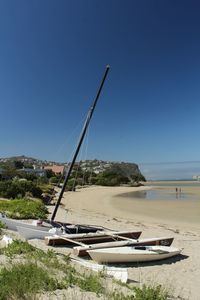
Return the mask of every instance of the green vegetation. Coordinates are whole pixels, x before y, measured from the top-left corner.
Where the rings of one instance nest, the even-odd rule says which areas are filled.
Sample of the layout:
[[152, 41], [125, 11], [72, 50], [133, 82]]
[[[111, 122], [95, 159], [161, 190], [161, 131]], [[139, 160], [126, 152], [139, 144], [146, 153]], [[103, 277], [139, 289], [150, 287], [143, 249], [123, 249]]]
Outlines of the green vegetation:
[[126, 295], [125, 295], [122, 293], [115, 291], [109, 295], [112, 300], [167, 300], [170, 295], [169, 296], [169, 292], [160, 285], [150, 286], [144, 285], [141, 287], [131, 287], [132, 292], [133, 290], [132, 294]]
[[42, 190], [42, 193], [46, 193], [50, 194], [52, 193], [54, 189], [51, 184], [45, 182], [41, 182], [43, 181], [41, 180], [37, 182], [38, 187]]
[[33, 169], [33, 165], [17, 160], [10, 160], [0, 164], [0, 197], [11, 199], [22, 198], [27, 196], [32, 197], [43, 199], [43, 193], [52, 193], [53, 187], [49, 181], [51, 177], [56, 175], [52, 171], [46, 170], [46, 176], [38, 176], [33, 172], [26, 172], [26, 169], [22, 168], [28, 168], [28, 170]]
[[[99, 275], [93, 275], [91, 274], [87, 275], [78, 273], [69, 263], [69, 258], [59, 259], [53, 250], [48, 250], [47, 252], [37, 249], [25, 242], [15, 240], [5, 248], [1, 249], [0, 254], [4, 254], [14, 260], [15, 256], [23, 255], [21, 256], [28, 261], [21, 264], [12, 264], [12, 268], [3, 268], [0, 272], [0, 300], [15, 299], [31, 299], [31, 297], [37, 293], [45, 291], [52, 291], [58, 289], [65, 289], [71, 286], [79, 286], [82, 290], [94, 292], [100, 294], [103, 290]], [[59, 274], [59, 280], [54, 278]], [[47, 274], [51, 274], [51, 276]]]
[[[39, 198], [47, 202], [51, 199], [53, 187], [61, 181], [61, 174], [56, 174], [51, 171], [53, 170], [46, 170], [43, 176], [39, 176], [37, 172], [34, 172], [33, 165], [37, 164], [37, 160], [24, 161], [22, 156], [22, 161], [16, 158], [12, 158], [6, 162], [1, 162], [0, 165], [1, 172], [0, 173], [0, 196], [10, 199], [22, 198], [27, 196]], [[92, 185], [91, 184], [107, 186], [118, 186], [124, 184], [132, 186], [139, 186], [141, 181], [145, 181], [145, 177], [141, 174], [137, 165], [133, 163], [126, 163], [122, 162], [118, 163], [98, 161], [97, 159], [92, 161], [85, 161], [82, 166], [80, 162], [75, 164], [74, 169], [67, 184], [66, 190], [75, 190], [76, 186]], [[81, 166], [85, 169], [84, 171]], [[95, 173], [96, 171], [100, 173]], [[40, 166], [41, 168], [41, 161]]]
[[40, 198], [42, 194], [42, 192], [41, 188], [31, 181], [23, 180], [8, 180], [4, 181], [0, 181], [0, 196], [2, 197], [15, 199], [13, 198], [20, 198], [25, 197], [26, 193], [29, 192], [33, 197], [37, 197]]
[[74, 268], [73, 272], [69, 273], [68, 274], [66, 278], [65, 278], [67, 285], [73, 285], [77, 286], [81, 289], [89, 292], [93, 292], [97, 294], [98, 295], [105, 293], [104, 288], [101, 282], [101, 276], [98, 274], [91, 274], [87, 275], [85, 274], [81, 275], [81, 274], [76, 272]]
[[127, 184], [129, 181], [128, 177], [124, 176], [109, 170], [107, 170], [97, 175], [96, 179], [96, 183], [97, 185], [112, 186], [117, 186], [121, 184]]
[[2, 233], [2, 229], [6, 228], [5, 227], [5, 226], [0, 220], [0, 237]]
[[167, 299], [169, 295], [168, 291], [165, 290], [161, 285], [153, 286], [149, 286], [143, 285], [142, 288], [135, 287], [134, 289], [135, 293], [135, 300], [155, 300], [153, 299], [160, 300], [165, 300]]
[[42, 291], [52, 291], [61, 287], [57, 280], [51, 278], [48, 274], [43, 268], [36, 265], [28, 262], [23, 264], [16, 264], [11, 267], [11, 269], [3, 268], [0, 273], [0, 284], [1, 288], [0, 293], [0, 300], [19, 299], [31, 299], [31, 295], [35, 294]]
[[25, 199], [7, 200], [0, 200], [0, 212], [4, 212], [9, 217], [17, 219], [33, 219], [37, 218], [46, 219], [47, 217], [47, 213], [48, 213], [47, 209], [40, 199], [36, 199], [38, 200], [32, 200], [24, 198]]
[[80, 170], [76, 172], [73, 172], [71, 176], [69, 182], [68, 180], [67, 190], [73, 190], [75, 186], [81, 185], [81, 186], [85, 185], [89, 185], [94, 184], [92, 185], [113, 186], [118, 186], [123, 184], [130, 185], [138, 185], [142, 181], [146, 181], [143, 175], [139, 173], [133, 174], [129, 176], [118, 166], [117, 165], [113, 165], [113, 166], [104, 171], [97, 174], [93, 172], [84, 172]]
[[146, 181], [144, 177], [140, 172], [137, 165], [136, 164], [122, 163], [114, 163], [110, 165], [110, 167], [103, 172], [98, 174], [97, 177], [97, 184], [100, 184], [105, 183], [102, 185], [115, 185], [126, 184], [131, 185], [135, 184], [135, 185], [142, 181]]
[[58, 184], [59, 180], [59, 178], [55, 176], [53, 176], [49, 179], [49, 183], [54, 184], [52, 185], [57, 184]]
[[6, 247], [0, 249], [0, 254], [4, 254], [9, 257], [12, 258], [16, 255], [18, 255], [32, 253], [35, 251], [35, 248], [26, 242], [22, 242], [21, 240], [14, 240], [13, 242]]
[[5, 228], [5, 226], [0, 220], [0, 226], [1, 230], [3, 228]]
[[[101, 273], [96, 274], [90, 273], [79, 273], [70, 263], [69, 256], [58, 256], [52, 249], [45, 252], [39, 249], [37, 249], [25, 242], [15, 240], [5, 248], [1, 249], [0, 254], [4, 254], [10, 258], [11, 266], [2, 268], [0, 272], [0, 300], [21, 299], [35, 299], [35, 295], [47, 291], [53, 291], [57, 289], [65, 289], [76, 286], [82, 290], [95, 293], [98, 295], [104, 295], [105, 299], [114, 300], [166, 300], [169, 295], [160, 285], [156, 286], [147, 286], [145, 285], [140, 288], [131, 286], [124, 284], [123, 286], [127, 288], [127, 293], [125, 294], [119, 291], [119, 285], [113, 292], [109, 292], [108, 287], [106, 289], [103, 282], [105, 276]], [[15, 263], [15, 256], [19, 262], [19, 257], [23, 258], [23, 263]], [[113, 282], [116, 286], [119, 283]]]

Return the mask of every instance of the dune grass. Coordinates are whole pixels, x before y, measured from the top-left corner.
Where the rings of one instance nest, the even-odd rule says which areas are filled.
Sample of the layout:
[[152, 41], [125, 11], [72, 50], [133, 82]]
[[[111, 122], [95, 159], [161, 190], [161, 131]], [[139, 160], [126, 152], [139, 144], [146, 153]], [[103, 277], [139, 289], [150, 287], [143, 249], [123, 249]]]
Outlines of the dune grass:
[[31, 299], [31, 296], [41, 291], [52, 291], [56, 289], [61, 287], [59, 283], [56, 279], [50, 277], [46, 271], [42, 268], [32, 263], [27, 262], [23, 264], [14, 264], [10, 269], [6, 268], [3, 268], [0, 273], [0, 287], [1, 285], [0, 294], [0, 300], [17, 299]]
[[144, 284], [142, 287], [131, 287], [132, 293], [127, 295], [124, 295], [123, 293], [116, 291], [112, 292], [110, 295], [110, 299], [115, 300], [165, 300], [169, 299], [170, 294], [168, 293], [170, 292], [160, 285], [150, 285], [148, 286]]
[[[105, 287], [105, 277], [103, 273], [93, 274], [93, 272], [83, 273], [79, 273], [70, 263], [69, 257], [57, 255], [54, 251], [50, 250], [46, 252], [36, 248], [26, 242], [15, 240], [6, 247], [0, 250], [0, 254], [3, 254], [10, 258], [10, 265], [0, 270], [0, 300], [21, 299], [34, 299], [35, 295], [42, 292], [54, 291], [57, 289], [66, 289], [69, 287], [78, 287], [82, 290], [89, 292], [92, 292], [98, 295], [103, 295], [105, 299], [114, 300], [167, 300], [168, 294], [160, 285], [154, 286], [147, 286], [145, 285], [140, 288], [127, 285], [123, 287], [127, 287], [128, 293], [126, 294], [120, 292], [121, 287], [118, 283], [113, 281], [113, 284], [119, 287], [113, 291], [111, 291]], [[19, 256], [22, 258], [19, 264]]]
[[[100, 276], [91, 274], [87, 275], [78, 273], [75, 268], [70, 265], [69, 258], [59, 259], [54, 251], [50, 250], [46, 252], [35, 248], [26, 242], [23, 242], [15, 239], [13, 242], [6, 247], [0, 250], [0, 254], [4, 254], [14, 262], [14, 258], [21, 256], [25, 262], [20, 264], [12, 263], [11, 267], [7, 268], [3, 268], [0, 272], [0, 286], [4, 288], [0, 288], [0, 300], [15, 299], [31, 299], [31, 295], [41, 292], [67, 288], [70, 286], [77, 286], [81, 289], [99, 294], [103, 292], [103, 287], [100, 281]], [[55, 279], [59, 276], [59, 280]], [[9, 293], [5, 294], [7, 290]], [[16, 286], [16, 280], [18, 283]]]

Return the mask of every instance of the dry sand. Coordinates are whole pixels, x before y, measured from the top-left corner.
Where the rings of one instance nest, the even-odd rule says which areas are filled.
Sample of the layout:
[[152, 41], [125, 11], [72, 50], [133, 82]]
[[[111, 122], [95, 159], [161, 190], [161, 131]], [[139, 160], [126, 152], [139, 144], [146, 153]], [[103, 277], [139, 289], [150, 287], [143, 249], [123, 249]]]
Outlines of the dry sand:
[[[150, 187], [141, 187], [137, 188], [123, 187], [91, 187], [78, 190], [75, 192], [66, 192], [62, 201], [63, 206], [58, 210], [57, 219], [61, 221], [84, 224], [99, 225], [116, 230], [142, 230], [142, 237], [150, 237], [173, 236], [174, 240], [173, 245], [183, 249], [181, 255], [173, 259], [168, 260], [155, 263], [141, 264], [133, 264], [128, 266], [129, 280], [140, 286], [145, 283], [161, 284], [171, 289], [174, 296], [184, 298], [182, 299], [196, 300], [200, 300], [200, 250], [200, 187], [191, 188], [187, 187], [182, 188], [182, 198], [171, 200], [165, 200], [165, 194], [172, 195], [176, 192], [174, 187], [158, 187], [161, 194], [160, 199], [153, 200], [128, 197], [123, 195], [135, 191], [141, 191], [150, 189]], [[50, 211], [54, 208], [50, 206]], [[183, 198], [186, 195], [188, 199]]]

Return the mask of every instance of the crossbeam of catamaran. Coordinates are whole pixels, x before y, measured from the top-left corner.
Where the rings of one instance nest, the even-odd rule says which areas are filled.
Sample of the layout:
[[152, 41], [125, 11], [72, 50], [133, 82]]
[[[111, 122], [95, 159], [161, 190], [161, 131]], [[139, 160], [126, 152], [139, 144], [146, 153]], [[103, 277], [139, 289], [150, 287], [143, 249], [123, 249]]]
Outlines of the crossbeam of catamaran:
[[98, 100], [102, 89], [110, 67], [111, 66], [107, 65], [106, 68], [105, 72], [95, 98], [89, 110], [83, 127], [78, 144], [74, 154], [73, 157], [72, 161], [69, 167], [65, 177], [64, 182], [57, 201], [53, 212], [51, 218], [51, 222], [53, 223], [56, 216], [57, 211], [61, 201], [66, 187], [70, 176], [77, 157], [79, 153], [80, 149], [86, 133], [93, 114]]

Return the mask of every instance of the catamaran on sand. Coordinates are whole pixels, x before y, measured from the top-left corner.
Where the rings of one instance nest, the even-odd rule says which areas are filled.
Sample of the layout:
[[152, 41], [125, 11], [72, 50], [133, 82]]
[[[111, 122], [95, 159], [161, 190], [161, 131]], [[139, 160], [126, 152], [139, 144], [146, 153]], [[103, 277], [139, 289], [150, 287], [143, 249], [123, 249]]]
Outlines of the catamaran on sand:
[[[45, 222], [34, 220], [32, 224], [9, 218], [4, 214], [0, 212], [0, 221], [4, 223], [8, 229], [14, 230], [18, 230], [21, 235], [27, 239], [37, 238], [41, 239], [45, 239], [47, 244], [69, 244], [75, 244], [74, 253], [79, 256], [88, 254], [95, 260], [99, 262], [122, 262], [146, 260], [156, 260], [175, 255], [181, 252], [177, 249], [165, 247], [171, 245], [173, 238], [164, 237], [160, 238], [139, 239], [141, 232], [127, 231], [115, 232], [111, 230], [107, 230], [103, 227], [101, 227], [78, 224], [63, 223], [55, 221], [56, 214], [60, 204], [77, 157], [95, 108], [102, 89], [109, 70], [109, 66], [107, 66], [101, 83], [94, 101], [91, 106], [87, 115], [78, 144], [71, 163], [68, 169], [60, 192], [52, 215], [50, 221]], [[143, 249], [139, 247], [146, 245]]]

